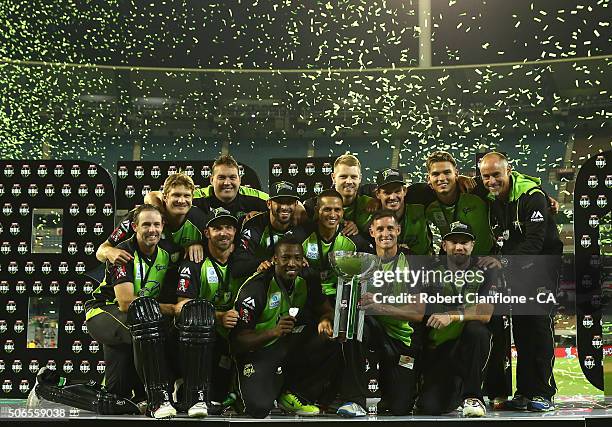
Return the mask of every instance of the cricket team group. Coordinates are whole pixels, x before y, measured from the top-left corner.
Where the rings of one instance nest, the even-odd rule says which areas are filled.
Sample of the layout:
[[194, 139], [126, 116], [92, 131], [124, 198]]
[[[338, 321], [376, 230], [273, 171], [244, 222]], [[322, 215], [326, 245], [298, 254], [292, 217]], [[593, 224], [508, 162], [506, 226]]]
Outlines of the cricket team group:
[[[561, 256], [562, 245], [554, 219], [555, 201], [544, 192], [540, 180], [513, 170], [504, 154], [490, 151], [479, 161], [480, 176], [475, 179], [460, 174], [455, 160], [449, 152], [437, 151], [427, 155], [427, 182], [408, 185], [399, 169], [380, 170], [374, 184], [362, 185], [362, 165], [357, 157], [348, 153], [335, 159], [330, 187], [313, 198], [301, 202], [294, 185], [284, 181], [271, 183], [269, 194], [241, 185], [238, 163], [229, 155], [222, 155], [214, 162], [210, 183], [198, 182], [181, 172], [167, 176], [161, 192], [151, 192], [117, 227], [96, 253], [97, 258], [106, 264], [105, 277], [86, 305], [86, 322], [91, 337], [104, 345], [105, 392], [130, 401], [153, 418], [170, 418], [183, 411], [191, 418], [222, 414], [230, 408], [251, 417], [264, 418], [276, 407], [286, 413], [308, 417], [330, 412], [348, 418], [368, 415], [367, 397], [371, 395], [370, 370], [378, 366], [378, 415], [443, 414], [458, 410], [466, 417], [484, 417], [488, 405], [495, 410], [554, 411], [554, 340], [552, 311], [512, 316], [512, 328], [518, 359], [514, 396], [505, 380], [506, 347], [499, 314], [492, 304], [381, 303], [371, 288], [363, 290], [357, 308], [365, 312], [362, 339], [335, 339], [333, 333], [338, 275], [329, 256], [337, 251], [374, 253], [383, 271], [417, 268], [456, 272], [479, 280], [445, 280], [416, 286], [389, 280], [375, 290], [390, 295], [433, 292], [444, 295], [489, 295], [503, 282], [532, 283], [536, 277], [554, 290], [559, 270], [555, 265], [536, 270], [538, 255]], [[504, 273], [514, 255], [527, 261], [509, 274]]]

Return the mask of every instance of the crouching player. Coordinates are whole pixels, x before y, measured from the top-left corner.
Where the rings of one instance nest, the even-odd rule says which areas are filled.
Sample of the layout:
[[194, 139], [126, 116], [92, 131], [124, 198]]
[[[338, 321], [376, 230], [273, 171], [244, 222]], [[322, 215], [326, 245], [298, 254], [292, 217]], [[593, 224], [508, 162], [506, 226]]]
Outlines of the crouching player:
[[[204, 232], [207, 244], [207, 257], [201, 264], [186, 260], [180, 266], [180, 276], [177, 291], [179, 308], [198, 298], [204, 299], [213, 303], [215, 311], [215, 322], [216, 338], [211, 358], [204, 361], [197, 369], [203, 369], [203, 373], [210, 372], [210, 381], [205, 381], [206, 390], [204, 392], [205, 401], [198, 401], [200, 413], [220, 414], [225, 408], [224, 401], [228, 396], [233, 363], [230, 355], [228, 337], [238, 320], [238, 313], [233, 307], [237, 292], [244, 279], [235, 278], [232, 272], [234, 263], [234, 240], [237, 230], [238, 220], [224, 208], [215, 208], [209, 215]], [[187, 408], [194, 404], [199, 392], [190, 381], [193, 377], [189, 374], [194, 368], [187, 364], [180, 364], [183, 368], [184, 390], [188, 399]], [[188, 341], [180, 345], [189, 346]]]
[[[474, 246], [475, 237], [471, 227], [465, 223], [455, 222], [450, 225], [450, 231], [443, 236], [442, 247], [447, 255], [445, 261], [431, 270], [446, 273], [438, 275], [433, 284], [429, 283], [430, 296], [455, 297], [456, 303], [444, 304], [432, 303], [427, 311], [432, 313], [425, 324], [430, 328], [424, 356], [423, 385], [417, 405], [422, 412], [432, 415], [437, 415], [453, 411], [462, 404], [463, 417], [483, 417], [486, 413], [483, 398], [482, 385], [492, 346], [491, 335], [485, 324], [490, 320], [494, 307], [490, 304], [474, 303], [477, 297], [488, 296], [497, 284], [497, 267], [484, 270], [478, 266], [477, 259], [471, 256]], [[495, 265], [496, 261], [491, 258], [492, 262], [487, 265]]]
[[[131, 259], [124, 265], [107, 264], [105, 279], [93, 293], [93, 298], [86, 303], [86, 319], [89, 332], [92, 337], [103, 344], [106, 366], [105, 377], [108, 390], [113, 393], [139, 401], [145, 397], [141, 384], [145, 385], [150, 415], [156, 418], [172, 417], [176, 412], [169, 401], [168, 392], [169, 375], [165, 369], [166, 363], [164, 358], [167, 330], [162, 315], [175, 316], [174, 296], [167, 292], [175, 286], [166, 284], [168, 272], [175, 267], [181, 256], [181, 249], [168, 241], [160, 241], [164, 226], [164, 220], [158, 208], [151, 205], [142, 205], [135, 210], [132, 225], [134, 235], [116, 247], [129, 254]], [[157, 371], [151, 362], [157, 362], [164, 368]], [[152, 357], [161, 358], [154, 361]], [[137, 371], [142, 382], [138, 380]]]
[[309, 396], [307, 390], [312, 382], [323, 382], [330, 376], [333, 365], [320, 359], [324, 352], [317, 351], [332, 334], [332, 307], [322, 293], [318, 276], [302, 271], [303, 255], [301, 243], [293, 238], [286, 236], [274, 246], [274, 266], [252, 276], [240, 288], [235, 306], [240, 315], [237, 324], [230, 334], [231, 349], [236, 358], [239, 387], [246, 413], [259, 419], [267, 416], [277, 400], [281, 408], [287, 412], [299, 415], [319, 415], [319, 408], [308, 403]]

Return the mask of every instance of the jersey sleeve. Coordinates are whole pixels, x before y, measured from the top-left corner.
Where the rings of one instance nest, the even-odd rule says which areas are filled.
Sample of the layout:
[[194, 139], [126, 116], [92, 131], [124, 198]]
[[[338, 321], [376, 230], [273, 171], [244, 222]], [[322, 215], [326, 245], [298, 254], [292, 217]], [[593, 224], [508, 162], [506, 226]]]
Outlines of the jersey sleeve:
[[201, 278], [201, 271], [202, 263], [198, 263], [188, 260], [184, 260], [179, 267], [179, 277], [176, 292], [177, 297], [194, 299], [198, 297], [199, 293]]
[[129, 239], [134, 235], [134, 231], [132, 227], [132, 213], [130, 212], [118, 225], [113, 231], [108, 238], [107, 241], [111, 246], [116, 247], [120, 243]]
[[247, 221], [243, 224], [238, 243], [235, 251], [233, 255], [232, 273], [234, 277], [247, 277], [254, 273], [259, 265], [263, 261], [257, 255], [260, 244], [261, 234], [258, 225], [259, 214]]
[[192, 206], [188, 214], [189, 219], [203, 234], [203, 231], [206, 227], [206, 212], [198, 206]]
[[110, 265], [109, 271], [111, 275], [110, 280], [113, 287], [125, 283], [134, 283], [134, 263], [135, 262], [131, 261], [125, 265]]
[[524, 225], [523, 240], [513, 248], [513, 255], [536, 255], [541, 253], [548, 228], [548, 222], [552, 220], [548, 207], [548, 202], [544, 193], [539, 190], [534, 193], [522, 196], [518, 203], [523, 205], [519, 206], [521, 219], [519, 219]]
[[358, 234], [359, 235], [350, 236], [349, 239], [352, 240], [356, 247], [356, 252], [363, 252], [373, 254], [377, 253], [376, 252], [374, 245], [371, 241], [363, 237], [362, 235]]
[[264, 283], [266, 275], [261, 274], [247, 280], [240, 289], [237, 296], [234, 308], [239, 314], [239, 319], [234, 329], [239, 330], [243, 329], [250, 330], [254, 329], [265, 307], [266, 299], [266, 283]]

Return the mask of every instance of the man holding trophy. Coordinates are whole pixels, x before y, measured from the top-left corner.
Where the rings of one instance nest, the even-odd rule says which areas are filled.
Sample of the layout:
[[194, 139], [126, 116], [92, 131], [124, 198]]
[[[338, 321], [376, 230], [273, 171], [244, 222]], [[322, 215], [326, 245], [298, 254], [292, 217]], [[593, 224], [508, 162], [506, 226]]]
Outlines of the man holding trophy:
[[[359, 332], [343, 343], [343, 352], [346, 364], [341, 387], [341, 397], [345, 403], [339, 407], [337, 414], [348, 417], [358, 417], [366, 415], [365, 365], [368, 349], [374, 349], [380, 362], [379, 381], [383, 398], [378, 406], [380, 412], [388, 412], [394, 415], [406, 415], [411, 412], [415, 401], [417, 376], [417, 365], [419, 357], [418, 340], [414, 340], [414, 329], [410, 322], [420, 322], [424, 312], [424, 305], [418, 302], [418, 298], [414, 298], [414, 302], [397, 304], [380, 302], [404, 295], [415, 295], [419, 287], [412, 287], [407, 283], [388, 283], [382, 282], [370, 287], [359, 299], [359, 307], [367, 314], [361, 327], [357, 326]], [[405, 252], [398, 247], [398, 237], [401, 233], [401, 227], [393, 211], [381, 210], [373, 215], [369, 231], [376, 244], [376, 255], [372, 255], [360, 253], [348, 254], [342, 263], [341, 254], [334, 253], [334, 265], [338, 270], [346, 269], [351, 256], [359, 257], [362, 271], [366, 263], [364, 257], [371, 257], [375, 259], [374, 265], [378, 264], [378, 273], [405, 269], [409, 267], [409, 260]]]

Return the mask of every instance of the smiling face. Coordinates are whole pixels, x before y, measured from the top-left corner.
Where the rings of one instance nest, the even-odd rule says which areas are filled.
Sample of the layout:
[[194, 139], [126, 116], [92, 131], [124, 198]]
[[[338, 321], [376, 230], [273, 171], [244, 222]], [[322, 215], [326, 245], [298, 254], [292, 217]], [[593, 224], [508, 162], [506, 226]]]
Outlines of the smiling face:
[[224, 203], [228, 203], [234, 200], [238, 193], [241, 182], [238, 169], [235, 167], [221, 164], [214, 167], [213, 173], [210, 179], [216, 197]]
[[234, 223], [230, 220], [221, 218], [221, 219], [215, 221], [206, 228], [205, 235], [211, 245], [221, 252], [228, 250], [231, 246], [235, 238], [236, 230]]
[[321, 227], [328, 230], [333, 229], [335, 230], [343, 218], [343, 202], [337, 197], [321, 197], [318, 208], [318, 222]]
[[167, 215], [174, 216], [186, 215], [190, 209], [192, 205], [193, 192], [184, 185], [177, 185], [170, 188], [168, 192], [164, 194], [163, 199]]
[[271, 217], [277, 224], [281, 226], [285, 226], [291, 223], [294, 214], [297, 206], [297, 201], [295, 198], [287, 197], [278, 197], [267, 201], [268, 208], [270, 212]]
[[441, 161], [430, 164], [428, 175], [428, 181], [434, 191], [438, 194], [445, 195], [454, 193], [456, 189], [458, 176], [457, 170], [451, 162], [447, 161]]
[[398, 238], [401, 232], [401, 228], [394, 217], [387, 216], [381, 218], [375, 219], [370, 226], [370, 236], [374, 238], [377, 249], [382, 249], [384, 252], [397, 246]]
[[345, 164], [337, 164], [333, 173], [332, 178], [336, 190], [340, 193], [345, 200], [352, 200], [357, 194], [358, 189], [361, 182], [361, 172], [359, 166], [349, 166]]
[[406, 193], [406, 188], [400, 183], [392, 183], [383, 186], [376, 190], [376, 196], [381, 202], [383, 209], [387, 209], [396, 212], [402, 208], [404, 204], [404, 200]]
[[283, 244], [278, 247], [274, 256], [275, 275], [285, 281], [294, 281], [301, 272], [303, 261], [303, 250], [301, 245], [297, 244]]
[[132, 227], [136, 235], [136, 239], [143, 248], [152, 249], [159, 243], [163, 229], [163, 222], [161, 214], [157, 211], [153, 210], [146, 210], [139, 213], [135, 222], [132, 223]]
[[494, 154], [490, 154], [483, 157], [479, 166], [483, 183], [492, 195], [504, 197], [510, 192], [510, 177], [511, 169], [506, 160]]

